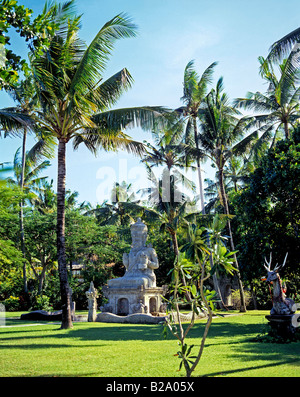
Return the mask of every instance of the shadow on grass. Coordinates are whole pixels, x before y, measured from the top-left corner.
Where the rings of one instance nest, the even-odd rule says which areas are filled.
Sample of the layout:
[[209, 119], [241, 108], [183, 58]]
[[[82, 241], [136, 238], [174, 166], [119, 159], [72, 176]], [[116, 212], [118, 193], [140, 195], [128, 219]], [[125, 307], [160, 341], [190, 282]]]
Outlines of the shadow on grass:
[[[30, 329], [16, 329], [10, 328], [1, 330], [1, 349], [24, 349], [29, 350], [53, 348], [64, 348], [68, 347], [81, 348], [91, 347], [100, 348], [114, 341], [164, 341], [162, 325], [129, 325], [97, 323], [75, 323], [72, 330], [60, 330], [58, 325], [46, 325], [42, 327], [34, 327]], [[280, 345], [281, 344], [252, 342], [253, 337], [262, 331], [263, 323], [247, 324], [242, 322], [232, 322], [224, 320], [212, 324], [205, 347], [209, 355], [210, 348], [216, 349], [218, 345], [231, 346], [228, 354], [234, 359], [238, 359], [244, 363], [249, 361], [249, 367], [205, 374], [205, 376], [215, 376], [223, 374], [233, 374], [254, 369], [269, 367], [284, 364], [300, 365], [300, 342]], [[198, 322], [189, 334], [189, 338], [201, 338], [206, 322]], [[255, 361], [266, 361], [266, 363], [259, 366], [255, 366]], [[170, 333], [166, 340], [177, 342]]]
[[235, 376], [233, 375], [253, 370], [257, 370], [266, 368], [270, 368], [285, 364], [293, 364], [297, 363], [298, 359], [291, 359], [287, 360], [283, 360], [271, 363], [260, 365], [255, 365], [243, 368], [241, 368], [230, 370], [221, 371], [210, 373], [201, 376], [204, 377], [213, 377], [217, 376], [230, 375]]
[[[163, 325], [140, 325], [93, 323], [75, 323], [73, 329], [67, 330], [60, 330], [59, 325], [53, 324], [45, 325], [45, 327], [41, 326], [37, 326], [27, 330], [27, 326], [21, 329], [7, 328], [7, 332], [3, 327], [0, 334], [2, 341], [11, 341], [26, 338], [28, 345], [34, 340], [39, 339], [53, 338], [62, 340], [69, 339], [84, 341], [142, 341], [151, 341], [176, 340], [169, 332], [166, 338], [163, 337]], [[247, 339], [250, 335], [257, 334], [261, 331], [261, 324], [250, 324], [234, 323], [222, 321], [221, 323], [213, 323], [209, 331], [209, 338], [210, 342], [206, 346], [222, 343], [229, 344], [236, 343], [231, 339], [238, 335], [240, 337], [237, 343], [241, 343], [241, 337]], [[197, 338], [202, 337], [203, 331], [205, 326], [205, 322], [198, 322], [189, 333], [189, 338]], [[213, 341], [215, 337], [222, 338], [217, 341]], [[226, 341], [227, 336], [230, 338]]]

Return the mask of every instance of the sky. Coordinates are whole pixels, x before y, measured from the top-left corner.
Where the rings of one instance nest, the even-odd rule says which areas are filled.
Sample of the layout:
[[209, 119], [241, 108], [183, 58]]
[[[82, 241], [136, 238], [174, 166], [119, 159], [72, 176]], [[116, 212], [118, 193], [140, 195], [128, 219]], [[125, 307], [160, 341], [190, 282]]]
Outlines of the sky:
[[[175, 108], [181, 106], [183, 74], [186, 64], [192, 60], [199, 75], [214, 61], [218, 62], [214, 75], [214, 83], [223, 75], [225, 90], [230, 98], [244, 97], [248, 91], [265, 91], [266, 87], [259, 74], [258, 56], [267, 56], [270, 46], [276, 41], [300, 26], [300, 0], [294, 0], [122, 0], [77, 0], [76, 5], [79, 14], [83, 14], [80, 36], [88, 45], [106, 22], [118, 14], [124, 12], [130, 16], [138, 27], [138, 37], [120, 40], [116, 45], [111, 59], [106, 70], [107, 78], [126, 67], [134, 78], [133, 88], [122, 96], [115, 108], [142, 106], [148, 105]], [[79, 202], [88, 201], [93, 205], [109, 198], [113, 183], [125, 181], [132, 184], [134, 191], [149, 186], [144, 167], [138, 158], [123, 152], [116, 153], [100, 151], [96, 157], [82, 146], [75, 152], [69, 143], [67, 150], [67, 189], [79, 192]], [[17, 149], [21, 146], [21, 138], [0, 138], [0, 162], [11, 162]], [[151, 133], [135, 129], [125, 131], [135, 140], [152, 142]], [[45, 4], [39, 0], [19, 0], [20, 4], [32, 9], [37, 15]], [[27, 50], [25, 44], [12, 35], [11, 42], [15, 52], [26, 55]], [[57, 161], [55, 157], [44, 174], [53, 180], [56, 187]], [[13, 106], [13, 101], [3, 91], [0, 95], [0, 107]], [[213, 178], [213, 172], [209, 163], [203, 165], [204, 178]], [[34, 142], [30, 137], [27, 146], [28, 150]], [[198, 178], [190, 175], [196, 182]]]

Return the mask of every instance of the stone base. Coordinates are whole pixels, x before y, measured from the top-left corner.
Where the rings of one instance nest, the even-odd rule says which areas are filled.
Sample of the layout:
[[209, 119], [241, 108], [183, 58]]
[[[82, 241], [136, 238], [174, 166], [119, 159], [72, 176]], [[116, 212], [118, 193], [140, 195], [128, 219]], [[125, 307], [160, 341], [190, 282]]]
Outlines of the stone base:
[[296, 329], [292, 324], [292, 320], [293, 314], [289, 314], [291, 315], [269, 315], [265, 316], [267, 320], [268, 320], [271, 327], [272, 333], [274, 336], [278, 336], [283, 338], [285, 339], [289, 339], [293, 337], [295, 333]]
[[159, 287], [145, 288], [141, 286], [137, 288], [124, 288], [108, 287], [103, 291], [109, 302], [101, 308], [101, 311], [123, 316], [134, 314], [148, 314], [160, 312], [162, 311], [162, 296], [166, 293], [166, 288]]
[[99, 313], [96, 318], [96, 322], [113, 323], [137, 324], [157, 324], [161, 323], [165, 321], [165, 317], [155, 316], [150, 315], [152, 314], [142, 314], [138, 313], [125, 316], [121, 316], [111, 313], [106, 312], [102, 313]]

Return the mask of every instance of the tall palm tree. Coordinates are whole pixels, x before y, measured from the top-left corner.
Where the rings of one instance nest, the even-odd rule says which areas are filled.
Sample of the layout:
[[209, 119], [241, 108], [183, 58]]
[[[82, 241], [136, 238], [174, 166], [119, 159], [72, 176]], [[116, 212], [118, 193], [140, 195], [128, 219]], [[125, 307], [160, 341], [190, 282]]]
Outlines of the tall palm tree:
[[[36, 152], [35, 147], [23, 155], [24, 145], [22, 147], [22, 153], [20, 157], [20, 147], [16, 152], [14, 158], [13, 166], [14, 178], [8, 176], [7, 180], [9, 183], [20, 187], [21, 191], [25, 193], [29, 193], [38, 192], [40, 184], [45, 177], [39, 177], [39, 174], [47, 168], [51, 163], [47, 160], [37, 160], [35, 154]], [[23, 213], [24, 201], [22, 198], [19, 203], [19, 221], [20, 241], [22, 254], [24, 259], [25, 259], [26, 254], [24, 232], [24, 218]], [[23, 263], [23, 276], [24, 292], [28, 293], [27, 284], [26, 262]]]
[[[239, 111], [230, 105], [228, 96], [224, 93], [223, 80], [221, 77], [217, 82], [216, 89], [212, 89], [206, 98], [206, 105], [201, 110], [202, 130], [199, 139], [199, 155], [208, 157], [213, 162], [217, 169], [218, 182], [218, 186], [220, 190], [220, 196], [224, 210], [225, 215], [229, 218], [227, 222], [230, 239], [231, 251], [235, 252], [235, 249], [231, 227], [230, 215], [227, 195], [225, 190], [224, 175], [224, 169], [230, 158], [234, 155], [238, 155], [243, 154], [250, 145], [251, 141], [248, 137], [244, 138], [244, 121], [240, 119], [240, 115]], [[241, 311], [246, 311], [242, 282], [239, 269], [239, 265], [235, 253], [234, 255], [235, 263], [236, 267], [241, 297]]]
[[[32, 118], [34, 112], [37, 107], [37, 99], [34, 82], [32, 76], [28, 76], [26, 79], [21, 81], [11, 89], [10, 94], [18, 106], [9, 109], [15, 114], [21, 114], [31, 120], [30, 124], [23, 124], [18, 129], [18, 135], [22, 135], [22, 158], [19, 179], [19, 185], [22, 192], [24, 187], [24, 182], [26, 162], [26, 148], [27, 134], [34, 132], [38, 140], [36, 144], [31, 148], [30, 152], [27, 156], [30, 161], [34, 161], [36, 159], [40, 159], [45, 156], [49, 158], [53, 157], [53, 142], [51, 139], [43, 137], [41, 131], [36, 130], [34, 122]], [[23, 201], [21, 200], [19, 204], [20, 208], [19, 214], [20, 218], [20, 232], [21, 250], [25, 259], [24, 224], [23, 217]], [[26, 267], [25, 263], [23, 269], [24, 293], [28, 292], [26, 271]], [[15, 131], [13, 130], [6, 133], [6, 135], [9, 135]]]
[[[187, 65], [184, 72], [183, 91], [183, 95], [182, 100], [185, 106], [175, 109], [183, 116], [186, 121], [186, 127], [183, 139], [183, 143], [192, 146], [199, 150], [199, 130], [198, 123], [201, 122], [201, 117], [199, 117], [199, 110], [203, 104], [208, 91], [208, 86], [212, 81], [212, 77], [214, 69], [217, 64], [216, 62], [212, 63], [204, 72], [201, 77], [197, 73], [194, 68], [194, 61], [190, 61]], [[200, 192], [200, 200], [202, 212], [205, 215], [204, 192], [201, 171], [201, 162], [200, 151], [195, 159], [196, 161]]]
[[170, 175], [169, 171], [166, 167], [163, 171], [161, 178], [157, 178], [149, 165], [146, 165], [148, 175], [148, 179], [152, 182], [152, 186], [141, 190], [142, 194], [147, 196], [147, 202], [149, 207], [145, 210], [143, 215], [152, 219], [160, 220], [161, 230], [169, 233], [172, 240], [174, 253], [178, 260], [179, 250], [177, 236], [178, 229], [185, 216], [192, 214], [194, 209], [194, 202], [192, 202], [186, 194], [180, 191], [178, 185], [181, 179], [176, 175]]
[[[283, 128], [286, 140], [290, 138], [290, 126], [294, 127], [300, 116], [300, 106], [299, 104], [300, 90], [299, 84], [300, 80], [300, 73], [299, 69], [295, 68], [291, 72], [291, 64], [293, 61], [291, 52], [288, 58], [283, 61], [279, 66], [279, 76], [276, 75], [273, 64], [267, 61], [263, 57], [259, 57], [260, 69], [260, 73], [262, 77], [268, 84], [267, 93], [256, 92], [256, 93], [249, 92], [245, 98], [238, 98], [234, 101], [234, 105], [239, 108], [254, 111], [254, 116], [244, 117], [250, 121], [247, 128], [257, 127], [252, 134], [257, 136], [259, 139], [256, 145], [253, 149], [259, 149], [264, 143], [275, 142], [278, 132]], [[260, 137], [258, 133], [262, 133]]]
[[103, 76], [107, 63], [111, 55], [116, 40], [128, 37], [134, 37], [136, 33], [136, 27], [126, 15], [121, 14], [114, 17], [103, 26], [96, 35], [88, 47], [78, 37], [80, 18], [75, 16], [61, 23], [48, 48], [44, 53], [31, 59], [35, 78], [40, 90], [39, 95], [44, 110], [38, 114], [38, 123], [58, 141], [57, 215], [57, 247], [62, 303], [62, 328], [72, 328], [68, 278], [66, 265], [65, 244], [65, 194], [66, 172], [66, 148], [69, 142], [73, 141], [73, 147], [77, 148], [83, 142], [94, 154], [99, 147], [108, 150], [124, 149], [135, 154], [142, 154], [144, 145], [133, 140], [123, 132], [126, 127], [133, 127], [138, 125], [145, 129], [152, 128], [154, 120], [161, 115], [162, 109], [158, 107], [145, 107], [114, 110], [110, 109], [117, 101], [121, 95], [131, 87], [132, 78], [127, 69], [123, 69], [111, 77], [104, 81]]

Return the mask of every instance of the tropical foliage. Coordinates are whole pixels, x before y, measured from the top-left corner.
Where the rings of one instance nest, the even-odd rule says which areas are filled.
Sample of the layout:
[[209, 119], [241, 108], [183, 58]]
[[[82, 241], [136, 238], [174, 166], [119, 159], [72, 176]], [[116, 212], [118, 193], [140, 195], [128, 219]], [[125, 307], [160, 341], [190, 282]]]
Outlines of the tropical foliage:
[[[245, 313], [247, 304], [260, 309], [270, 306], [267, 287], [260, 281], [263, 258], [271, 252], [279, 259], [289, 252], [287, 264], [283, 272], [284, 281], [296, 300], [300, 284], [299, 272], [300, 134], [299, 120], [300, 74], [299, 51], [300, 29], [296, 30], [274, 43], [266, 57], [259, 57], [259, 74], [267, 84], [266, 92], [250, 92], [243, 98], [230, 99], [225, 91], [223, 77], [213, 80], [216, 61], [199, 74], [193, 61], [188, 62], [183, 72], [183, 87], [182, 106], [172, 110], [167, 107], [147, 106], [117, 109], [118, 100], [133, 86], [133, 77], [125, 67], [106, 78], [107, 68], [117, 42], [121, 39], [135, 37], [138, 29], [129, 16], [123, 13], [117, 15], [104, 24], [88, 45], [80, 39], [81, 16], [76, 15], [74, 0], [62, 4], [46, 3], [41, 15], [32, 21], [32, 12], [12, 0], [4, 0], [0, 13], [0, 45], [9, 43], [9, 37], [4, 35], [11, 26], [28, 42], [30, 51], [28, 62], [22, 61], [16, 54], [6, 52], [7, 61], [0, 69], [0, 85], [9, 92], [15, 103], [14, 107], [0, 109], [0, 133], [3, 138], [22, 137], [22, 144], [9, 164], [0, 163], [0, 302], [4, 302], [8, 309], [62, 309], [62, 329], [71, 328], [70, 294], [71, 290], [78, 309], [86, 308], [85, 292], [92, 280], [99, 293], [98, 305], [106, 302], [102, 290], [109, 278], [122, 276], [125, 270], [122, 260], [123, 253], [130, 248], [131, 240], [129, 226], [139, 216], [148, 224], [150, 243], [155, 247], [161, 267], [156, 272], [158, 285], [168, 285], [169, 289], [165, 298], [170, 316], [165, 328], [178, 340], [180, 365], [190, 377], [200, 361], [216, 307], [226, 310], [230, 307], [230, 290], [234, 289], [234, 305], [238, 301], [239, 310]], [[94, 204], [80, 201], [80, 193], [68, 190], [66, 148], [76, 149], [82, 144], [95, 155], [100, 150], [117, 152], [122, 149], [138, 157], [146, 169], [150, 185], [137, 191], [133, 183], [112, 181], [111, 199]], [[200, 346], [188, 345], [187, 337], [200, 313], [206, 315], [206, 323]], [[128, 136], [128, 130], [136, 127], [149, 132], [149, 141], [139, 142]], [[57, 150], [57, 187], [46, 175], [53, 158]], [[201, 166], [210, 161], [216, 176], [203, 182]], [[190, 310], [190, 321], [183, 327], [180, 314], [183, 308]], [[29, 132], [36, 139], [33, 147], [27, 149]], [[222, 276], [230, 285], [229, 291], [222, 290]], [[18, 74], [22, 69], [25, 78], [19, 79]], [[78, 266], [81, 270], [79, 276], [75, 271]]]

